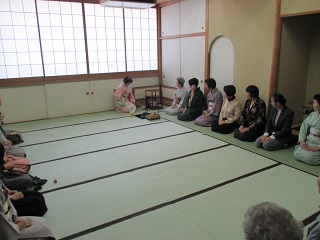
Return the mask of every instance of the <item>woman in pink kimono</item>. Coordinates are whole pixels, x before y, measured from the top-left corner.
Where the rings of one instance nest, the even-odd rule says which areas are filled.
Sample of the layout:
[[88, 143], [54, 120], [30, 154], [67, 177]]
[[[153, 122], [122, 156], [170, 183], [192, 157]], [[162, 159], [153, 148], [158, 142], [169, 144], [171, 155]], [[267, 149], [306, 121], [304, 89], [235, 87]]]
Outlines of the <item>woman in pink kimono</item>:
[[131, 77], [127, 76], [123, 79], [123, 81], [117, 87], [114, 93], [114, 97], [116, 108], [116, 110], [120, 112], [133, 114], [136, 110], [135, 101], [134, 95], [133, 95], [131, 86], [130, 85], [133, 81]]

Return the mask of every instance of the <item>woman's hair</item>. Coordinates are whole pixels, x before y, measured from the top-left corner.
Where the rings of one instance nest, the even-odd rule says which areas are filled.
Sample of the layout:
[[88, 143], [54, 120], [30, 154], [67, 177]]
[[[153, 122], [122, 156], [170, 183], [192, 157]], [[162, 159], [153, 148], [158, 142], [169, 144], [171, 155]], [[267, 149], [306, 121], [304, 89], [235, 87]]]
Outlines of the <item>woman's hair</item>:
[[253, 85], [250, 85], [244, 90], [250, 94], [250, 97], [257, 98], [259, 98], [259, 90], [257, 86]]
[[236, 90], [235, 86], [231, 85], [227, 85], [223, 87], [225, 88], [223, 89], [226, 94], [228, 97], [233, 96], [236, 94]]
[[216, 87], [216, 81], [212, 78], [208, 78], [210, 79], [206, 79], [205, 82], [207, 84], [208, 88], [213, 89], [217, 88]]
[[182, 88], [184, 86], [185, 80], [183, 77], [179, 77], [176, 79], [178, 83]]
[[317, 101], [319, 105], [320, 103], [320, 94], [315, 94], [317, 95], [314, 95], [313, 99]]
[[130, 83], [134, 82], [133, 81], [133, 80], [130, 76], [126, 76], [123, 80], [123, 81], [125, 84]]
[[195, 85], [197, 87], [199, 83], [199, 82], [197, 78], [191, 78], [188, 82], [190, 86]]
[[0, 145], [0, 174], [2, 170], [3, 172], [3, 166], [5, 163], [4, 159], [3, 158], [5, 154], [5, 149], [3, 144], [1, 142]]
[[276, 102], [277, 102], [284, 106], [287, 102], [283, 95], [279, 93], [275, 93], [277, 94], [273, 94], [272, 97], [275, 103]]
[[243, 226], [246, 240], [303, 240], [303, 225], [301, 221], [296, 220], [288, 210], [272, 202], [263, 202], [248, 208], [244, 216]]

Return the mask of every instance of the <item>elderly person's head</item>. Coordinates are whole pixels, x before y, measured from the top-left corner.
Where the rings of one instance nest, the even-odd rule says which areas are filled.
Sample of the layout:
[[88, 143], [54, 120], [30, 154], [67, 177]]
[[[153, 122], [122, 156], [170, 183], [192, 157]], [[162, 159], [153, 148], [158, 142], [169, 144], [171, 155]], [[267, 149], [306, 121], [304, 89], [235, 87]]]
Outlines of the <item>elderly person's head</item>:
[[185, 80], [183, 77], [179, 77], [175, 80], [177, 81], [176, 84], [177, 82], [177, 87], [180, 88], [184, 86]]
[[288, 210], [283, 208], [276, 204], [271, 202], [263, 202], [248, 208], [244, 216], [243, 226], [246, 240], [303, 240], [303, 227], [302, 222], [296, 220]]

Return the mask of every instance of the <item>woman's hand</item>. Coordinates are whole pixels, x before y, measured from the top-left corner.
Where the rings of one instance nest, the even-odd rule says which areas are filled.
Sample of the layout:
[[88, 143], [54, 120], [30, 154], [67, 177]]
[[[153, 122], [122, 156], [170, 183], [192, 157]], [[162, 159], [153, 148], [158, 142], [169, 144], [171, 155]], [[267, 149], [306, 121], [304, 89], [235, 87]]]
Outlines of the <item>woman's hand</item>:
[[310, 152], [311, 151], [313, 152], [320, 151], [320, 147], [314, 146], [308, 148]]
[[219, 120], [219, 125], [222, 125], [226, 123], [222, 120]]
[[309, 151], [309, 147], [307, 143], [305, 141], [301, 141], [300, 143], [300, 147], [305, 150], [308, 151]]
[[207, 113], [203, 114], [203, 117], [206, 118], [210, 117], [210, 113]]
[[20, 217], [15, 216], [13, 220], [15, 224], [17, 224], [19, 228], [20, 232], [21, 231], [31, 226], [31, 221], [28, 219], [18, 218]]
[[9, 171], [13, 170], [14, 166], [14, 164], [10, 163], [6, 163], [2, 166], [4, 166], [4, 169]]
[[19, 192], [15, 190], [11, 190], [13, 191], [9, 191], [9, 194], [8, 192], [10, 199], [11, 200], [15, 200], [22, 199], [24, 196], [22, 192]]
[[243, 133], [249, 131], [251, 130], [248, 128], [243, 127], [245, 126], [240, 126], [239, 129], [240, 133]]

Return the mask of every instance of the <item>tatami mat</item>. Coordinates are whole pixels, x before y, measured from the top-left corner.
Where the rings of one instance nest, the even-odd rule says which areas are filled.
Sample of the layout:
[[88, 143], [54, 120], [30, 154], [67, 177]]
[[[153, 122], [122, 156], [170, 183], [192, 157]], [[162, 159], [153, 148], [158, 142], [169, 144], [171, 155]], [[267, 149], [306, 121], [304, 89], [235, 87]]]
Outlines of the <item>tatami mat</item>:
[[294, 146], [289, 146], [285, 149], [280, 150], [276, 151], [268, 151], [255, 147], [254, 142], [244, 142], [234, 138], [233, 133], [227, 134], [221, 134], [211, 131], [211, 127], [203, 127], [195, 125], [193, 121], [187, 122], [179, 121], [176, 116], [173, 116], [163, 113], [162, 112], [161, 117], [163, 118], [189, 128], [203, 133], [213, 137], [229, 143], [260, 155], [265, 156], [274, 160], [293, 167], [310, 173], [316, 176], [319, 176], [320, 166], [312, 166], [295, 160], [293, 156]]
[[[215, 139], [196, 132], [192, 132], [183, 135], [173, 136], [152, 141], [132, 145], [128, 145], [121, 147], [68, 158], [57, 161], [53, 161], [43, 164], [37, 164], [32, 166], [30, 174], [42, 177], [45, 168], [45, 177], [50, 180], [47, 184], [42, 187], [44, 191], [62, 187], [80, 182], [107, 176], [111, 174], [115, 174], [124, 171], [128, 171], [135, 168], [139, 168], [165, 161], [175, 160], [194, 154], [227, 145], [225, 143]], [[69, 173], [76, 170], [82, 173], [70, 178]], [[186, 147], [182, 152], [180, 148], [174, 147], [177, 142]], [[51, 183], [53, 179], [59, 179], [58, 184]]]
[[27, 146], [33, 144], [71, 138], [77, 137], [85, 135], [89, 135], [113, 131], [130, 128], [153, 124], [163, 122], [165, 121], [160, 119], [153, 121], [143, 120], [133, 117], [128, 122], [128, 118], [122, 118], [110, 119], [101, 121], [78, 124], [67, 126], [62, 126], [58, 128], [52, 128], [35, 131], [23, 133], [24, 141], [23, 145]]
[[303, 220], [318, 211], [317, 205], [319, 197], [315, 188], [316, 177], [301, 172], [285, 166], [279, 166], [274, 168], [235, 182], [188, 200], [176, 204], [176, 208], [186, 216], [194, 223], [210, 235], [212, 239], [226, 240], [233, 239], [243, 239], [243, 232], [242, 225], [244, 213], [248, 207], [254, 204], [265, 201], [272, 201], [290, 210], [295, 218]]
[[132, 144], [149, 140], [171, 136], [178, 134], [182, 134], [193, 131], [170, 122], [162, 122], [157, 124], [153, 124], [141, 127], [131, 128], [121, 130], [86, 136], [78, 137], [75, 139], [69, 139], [28, 146], [25, 148], [28, 154], [28, 158], [32, 159], [32, 163], [38, 163], [59, 158], [72, 157], [72, 156], [115, 147]]
[[147, 213], [119, 224], [113, 225], [105, 229], [82, 236], [75, 239], [84, 240], [96, 240], [100, 239], [121, 240], [180, 240], [178, 239], [187, 240], [211, 240], [213, 239], [199, 227], [194, 224], [179, 211], [175, 207], [169, 206], [158, 210]]
[[[190, 122], [180, 122], [175, 117], [161, 113], [161, 119], [154, 121], [143, 120], [113, 111], [13, 124], [6, 128], [22, 131], [25, 138], [25, 148], [32, 165], [30, 174], [49, 179], [42, 189], [49, 209], [45, 216], [57, 239], [120, 240], [155, 240], [172, 239], [176, 240], [243, 239], [242, 221], [245, 210], [251, 205], [264, 201], [273, 201], [290, 210], [297, 219], [305, 220], [308, 225], [318, 210], [319, 197], [316, 187], [316, 175], [319, 168], [296, 162], [292, 156], [292, 149], [269, 152], [254, 147], [254, 143], [244, 143], [233, 138], [232, 134], [223, 135], [214, 133], [208, 128], [199, 127]], [[53, 183], [53, 179], [57, 179], [58, 183]]]
[[[286, 166], [279, 166], [263, 172], [223, 186], [208, 192], [156, 210], [100, 230], [92, 234], [87, 234], [78, 239], [128, 239], [132, 240], [149, 239], [155, 240], [166, 239], [184, 240], [185, 239], [217, 239], [221, 240], [240, 239], [244, 239], [242, 224], [245, 211], [250, 206], [263, 201], [271, 201], [275, 202], [291, 211], [295, 218], [299, 219], [303, 219], [317, 211], [317, 201], [318, 195], [314, 189], [314, 182], [316, 178], [313, 176], [305, 174]], [[196, 237], [190, 232], [190, 237], [186, 236], [182, 231], [190, 228], [196, 232]], [[178, 218], [181, 222], [177, 223], [174, 218]], [[300, 189], [298, 194], [295, 189]], [[178, 224], [183, 222], [185, 226]], [[153, 229], [148, 232], [148, 228]]]
[[[257, 159], [253, 158], [249, 152], [241, 151], [237, 153], [247, 160], [243, 162], [233, 158], [236, 153], [228, 154], [224, 154], [224, 159], [218, 156], [223, 152], [217, 153], [221, 149], [217, 149], [164, 164], [150, 167], [131, 173], [127, 173], [109, 178], [69, 188], [46, 194], [47, 203], [49, 207], [57, 210], [51, 211], [47, 214], [47, 219], [51, 226], [55, 226], [54, 230], [61, 237], [93, 227], [151, 207], [189, 194], [221, 183], [273, 164], [271, 160]], [[69, 221], [74, 223], [77, 227], [65, 229], [65, 226], [62, 220], [67, 214]], [[85, 220], [79, 219], [79, 215], [74, 210], [71, 205], [77, 206], [86, 216]], [[88, 193], [90, 197], [90, 201], [94, 202], [94, 206], [90, 206], [90, 212], [86, 212], [85, 206], [89, 203], [85, 199]], [[69, 200], [67, 195], [72, 196], [72, 201]], [[229, 149], [228, 153], [236, 150], [234, 149]], [[119, 211], [120, 204], [123, 209]], [[212, 158], [216, 154], [216, 159]], [[63, 202], [64, 204], [57, 204]]]

